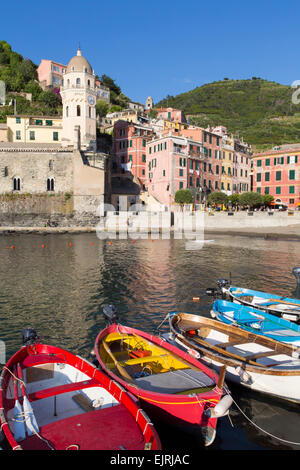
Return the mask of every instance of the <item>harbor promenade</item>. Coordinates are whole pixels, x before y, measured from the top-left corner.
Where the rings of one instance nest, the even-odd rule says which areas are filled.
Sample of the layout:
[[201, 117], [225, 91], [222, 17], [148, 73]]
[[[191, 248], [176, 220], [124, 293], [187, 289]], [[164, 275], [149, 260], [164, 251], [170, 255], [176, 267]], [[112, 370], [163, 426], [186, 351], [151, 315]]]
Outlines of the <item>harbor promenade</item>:
[[[245, 212], [238, 212], [230, 214], [226, 212], [210, 214], [208, 213], [203, 214], [204, 233], [230, 234], [235, 235], [255, 237], [261, 237], [273, 239], [300, 239], [300, 211], [291, 215], [287, 212], [274, 212], [271, 216], [266, 212], [253, 212], [252, 216]], [[97, 229], [97, 225], [78, 226], [74, 225], [70, 226], [59, 225], [55, 227], [20, 225], [9, 225], [0, 227], [0, 235], [13, 233], [20, 234], [24, 233], [55, 234], [70, 233], [74, 234], [79, 233], [96, 233]], [[122, 226], [117, 223], [116, 228], [117, 232], [122, 231], [127, 231], [129, 224], [122, 219]], [[138, 214], [134, 218], [137, 223], [137, 232], [142, 231], [147, 233], [147, 228], [143, 226], [142, 229], [138, 222]], [[158, 232], [163, 231], [159, 224], [154, 228]], [[171, 234], [175, 229], [172, 224], [168, 228]], [[132, 220], [133, 215], [129, 215], [128, 220]], [[194, 217], [191, 212], [188, 216]]]

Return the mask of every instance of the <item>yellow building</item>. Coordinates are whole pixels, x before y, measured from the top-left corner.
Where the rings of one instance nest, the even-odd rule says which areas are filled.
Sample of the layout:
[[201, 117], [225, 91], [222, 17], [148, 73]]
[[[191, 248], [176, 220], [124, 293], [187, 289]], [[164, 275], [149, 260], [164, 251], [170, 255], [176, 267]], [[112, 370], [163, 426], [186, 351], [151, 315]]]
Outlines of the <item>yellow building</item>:
[[173, 121], [164, 119], [163, 122], [164, 130], [169, 129], [169, 130], [173, 129], [176, 131], [180, 131], [184, 129], [186, 129], [190, 126], [186, 123], [184, 123], [177, 121]]
[[13, 116], [7, 116], [7, 134], [9, 142], [36, 143], [57, 143], [61, 142], [62, 121], [62, 117], [42, 116], [15, 115]]
[[234, 141], [233, 137], [230, 137], [226, 135], [222, 137], [222, 142], [221, 159], [222, 163], [221, 176], [221, 190], [227, 194], [227, 195], [231, 195], [233, 190], [233, 182], [232, 184], [234, 173]]

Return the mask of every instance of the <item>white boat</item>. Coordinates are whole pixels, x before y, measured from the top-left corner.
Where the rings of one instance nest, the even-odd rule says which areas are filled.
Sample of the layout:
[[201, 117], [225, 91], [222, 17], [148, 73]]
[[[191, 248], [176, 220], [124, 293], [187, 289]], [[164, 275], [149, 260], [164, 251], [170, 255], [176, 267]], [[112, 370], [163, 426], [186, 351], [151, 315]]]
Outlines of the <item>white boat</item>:
[[219, 370], [222, 366], [226, 366], [226, 380], [231, 381], [256, 391], [300, 404], [300, 351], [298, 347], [287, 344], [244, 330], [237, 326], [228, 325], [218, 321], [204, 317], [185, 313], [171, 313], [169, 319], [171, 332], [164, 337], [170, 342], [174, 342], [187, 350], [192, 356], [197, 357], [209, 366]]

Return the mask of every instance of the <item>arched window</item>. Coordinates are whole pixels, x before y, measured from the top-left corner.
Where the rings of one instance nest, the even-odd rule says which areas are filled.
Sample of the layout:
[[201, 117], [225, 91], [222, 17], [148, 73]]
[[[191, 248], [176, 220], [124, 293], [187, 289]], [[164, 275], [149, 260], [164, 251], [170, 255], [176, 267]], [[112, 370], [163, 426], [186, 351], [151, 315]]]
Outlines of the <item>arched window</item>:
[[80, 82], [81, 84], [80, 79], [81, 78], [77, 78], [76, 81], [76, 87], [80, 87]]
[[80, 105], [77, 105], [77, 116], [81, 116], [81, 109]]
[[90, 89], [90, 80], [88, 78], [87, 83], [87, 85]]
[[70, 107], [66, 106], [66, 117], [70, 116], [69, 115], [69, 108]]
[[54, 179], [52, 178], [48, 178], [47, 181], [47, 191], [54, 191]]
[[90, 119], [91, 117], [91, 108], [89, 105], [88, 110], [88, 115]]
[[14, 178], [13, 181], [13, 190], [16, 191], [20, 191], [20, 178]]

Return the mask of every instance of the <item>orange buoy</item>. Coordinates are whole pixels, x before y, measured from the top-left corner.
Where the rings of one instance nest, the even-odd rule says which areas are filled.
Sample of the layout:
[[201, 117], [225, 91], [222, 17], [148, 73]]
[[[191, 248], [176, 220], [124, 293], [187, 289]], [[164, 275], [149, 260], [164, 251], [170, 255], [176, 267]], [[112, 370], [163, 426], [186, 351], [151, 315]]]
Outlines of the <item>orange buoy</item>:
[[110, 245], [112, 245], [112, 241], [110, 241]]
[[95, 243], [91, 242], [91, 246], [95, 245], [93, 244]]
[[12, 250], [16, 249], [15, 248], [14, 245], [10, 246], [11, 251]]
[[45, 248], [47, 246], [44, 244], [42, 244], [42, 248]]
[[72, 247], [72, 243], [70, 241], [69, 246]]
[[193, 301], [200, 301], [200, 298], [198, 297], [193, 297]]

